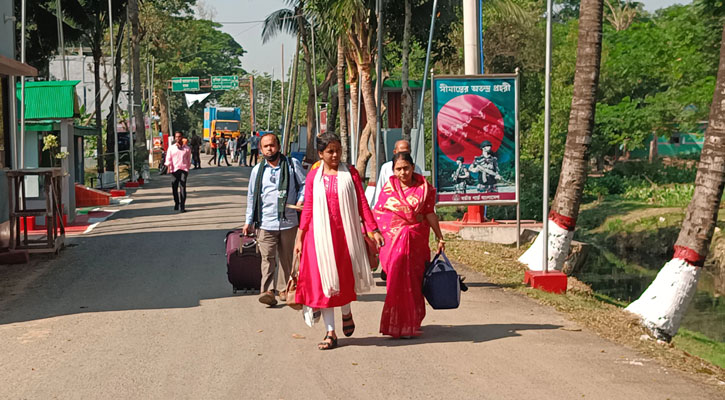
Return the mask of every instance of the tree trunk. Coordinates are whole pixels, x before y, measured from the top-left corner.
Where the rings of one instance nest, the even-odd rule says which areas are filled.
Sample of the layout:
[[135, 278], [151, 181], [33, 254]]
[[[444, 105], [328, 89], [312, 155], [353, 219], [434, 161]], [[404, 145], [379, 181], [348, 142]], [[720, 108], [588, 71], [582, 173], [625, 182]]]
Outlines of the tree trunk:
[[681, 321], [695, 292], [701, 268], [707, 255], [714, 230], [725, 183], [725, 29], [722, 35], [719, 67], [709, 120], [695, 182], [695, 189], [680, 232], [674, 247], [673, 259], [664, 266], [652, 283], [639, 299], [628, 306], [627, 310], [641, 317], [642, 323], [660, 339], [669, 341], [678, 331]]
[[[141, 72], [140, 53], [140, 36], [139, 32], [140, 28], [139, 17], [138, 0], [128, 0], [129, 17], [131, 25], [131, 46], [132, 58], [131, 63], [133, 74], [133, 96], [134, 110], [133, 110], [136, 126], [136, 139], [141, 143], [137, 146], [145, 152], [146, 150], [146, 135], [144, 118], [142, 106]], [[138, 165], [135, 167], [139, 168], [142, 166]]]
[[345, 90], [345, 68], [346, 66], [343, 41], [342, 37], [338, 37], [337, 44], [337, 95], [338, 103], [339, 127], [342, 149], [342, 154], [341, 161], [348, 164], [350, 157], [349, 132], [347, 122], [347, 112]]
[[654, 132], [652, 140], [650, 144], [648, 159], [648, 162], [651, 164], [655, 162], [658, 157], [658, 135]]
[[[121, 86], [122, 71], [121, 66], [122, 54], [121, 47], [124, 35], [126, 19], [122, 18], [119, 22], [117, 34], [115, 41], [113, 64], [111, 67], [115, 70], [114, 81], [110, 85], [110, 90], [112, 98], [109, 115], [107, 117], [107, 136], [106, 141], [107, 153], [114, 153], [117, 144], [114, 133], [114, 106], [118, 106], [113, 100], [115, 98], [117, 102]], [[109, 155], [106, 159], [106, 170], [115, 170], [115, 155]]]
[[405, 0], [405, 10], [404, 27], [402, 49], [402, 71], [401, 73], [402, 87], [401, 103], [402, 107], [402, 139], [411, 142], [411, 130], [413, 122], [413, 104], [412, 93], [409, 87], [409, 61], [410, 39], [410, 28], [412, 16], [411, 1]]
[[[375, 94], [371, 77], [371, 73], [372, 63], [368, 62], [359, 63], [360, 69], [360, 85], [366, 113], [367, 121], [367, 125], [360, 139], [360, 151], [357, 162], [358, 172], [365, 177], [368, 161], [376, 167], [376, 148], [377, 138], [375, 133], [377, 117]], [[368, 177], [372, 182], [376, 182], [377, 178], [377, 168], [371, 168], [371, 173]], [[372, 144], [369, 148], [368, 140], [372, 140]]]
[[156, 92], [156, 96], [158, 104], [158, 114], [160, 118], [159, 122], [161, 126], [161, 130], [162, 134], [170, 135], [169, 124], [169, 116], [168, 101], [165, 89], [158, 89]]
[[[600, 68], [602, 37], [602, 22], [603, 0], [582, 0], [580, 8], [580, 17], [575, 76], [571, 110], [564, 156], [558, 186], [548, 219], [549, 231], [548, 270], [562, 270], [574, 232], [583, 190], [587, 175], [587, 165], [595, 116], [596, 100]], [[543, 238], [539, 235], [534, 244], [519, 260], [533, 270], [543, 270], [542, 255]]]
[[334, 133], [339, 135], [337, 127], [337, 123], [339, 108], [339, 103], [338, 98], [336, 93], [329, 98], [329, 107], [326, 109], [328, 110], [326, 131], [329, 132]]
[[[348, 159], [348, 163], [357, 163], [357, 155], [359, 155], [359, 144], [361, 132], [359, 125], [358, 113], [360, 112], [360, 105], [358, 100], [359, 86], [359, 74], [355, 62], [348, 59], [347, 62], [347, 78], [350, 88], [350, 113], [351, 117], [348, 123], [348, 130], [350, 137], [349, 145], [350, 151]], [[352, 151], [353, 139], [355, 140], [356, 155]], [[355, 137], [353, 138], [353, 133], [354, 131]]]
[[[284, 131], [283, 136], [287, 143], [291, 143], [292, 126], [295, 108], [295, 100], [297, 92], [297, 81], [299, 58], [300, 36], [298, 32], [297, 38], [296, 51], [293, 62], [292, 75], [290, 79], [290, 97], [289, 102], [287, 105], [287, 114], [285, 118]], [[289, 146], [285, 148], [289, 151]]]
[[102, 131], [102, 108], [101, 93], [100, 70], [100, 62], [102, 55], [102, 51], [97, 44], [92, 50], [94, 68], [95, 112], [95, 118], [97, 133], [97, 138], [96, 142], [97, 150], [97, 173], [104, 173], [104, 166], [103, 159], [104, 149]]
[[305, 158], [309, 161], [317, 160], [318, 156], [314, 146], [316, 135], [317, 122], [315, 97], [316, 83], [312, 75], [313, 69], [311, 55], [311, 51], [308, 44], [307, 35], [305, 29], [301, 29], [301, 42], [303, 50], [305, 66], [305, 79], [308, 90], [308, 97], [306, 110], [307, 132], [307, 145]]

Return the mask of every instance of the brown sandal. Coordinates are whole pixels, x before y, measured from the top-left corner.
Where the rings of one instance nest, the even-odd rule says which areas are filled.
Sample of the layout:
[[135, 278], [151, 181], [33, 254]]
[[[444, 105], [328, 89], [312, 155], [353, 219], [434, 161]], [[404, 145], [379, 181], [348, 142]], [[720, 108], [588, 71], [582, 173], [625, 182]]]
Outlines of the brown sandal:
[[[328, 335], [327, 335], [323, 338], [323, 342], [318, 343], [318, 349], [321, 350], [330, 350], [336, 348], [338, 344], [338, 339]], [[331, 342], [326, 342], [327, 338], [331, 340]]]
[[[342, 322], [343, 320], [343, 332], [346, 337], [348, 337], [352, 336], [355, 330], [355, 324], [353, 320], [352, 314], [350, 313], [351, 314], [347, 314], [347, 316], [343, 315]], [[349, 322], [351, 323], [346, 323]]]

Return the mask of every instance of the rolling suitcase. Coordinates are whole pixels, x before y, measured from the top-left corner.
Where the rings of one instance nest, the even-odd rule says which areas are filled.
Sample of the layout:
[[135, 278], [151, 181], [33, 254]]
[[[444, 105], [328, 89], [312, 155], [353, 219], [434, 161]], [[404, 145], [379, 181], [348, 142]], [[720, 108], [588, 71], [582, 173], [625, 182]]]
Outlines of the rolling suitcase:
[[256, 241], [254, 237], [242, 236], [241, 230], [237, 230], [228, 232], [225, 239], [226, 249], [227, 268], [228, 280], [232, 285], [234, 294], [240, 290], [259, 291], [261, 286], [261, 257], [257, 250]]

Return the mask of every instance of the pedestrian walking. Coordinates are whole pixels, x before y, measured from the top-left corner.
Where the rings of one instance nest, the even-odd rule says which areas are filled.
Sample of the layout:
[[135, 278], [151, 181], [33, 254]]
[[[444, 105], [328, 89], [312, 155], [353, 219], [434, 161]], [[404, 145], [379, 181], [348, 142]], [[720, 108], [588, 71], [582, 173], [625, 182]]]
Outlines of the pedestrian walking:
[[[246, 221], [242, 231], [245, 235], [250, 234], [256, 228], [257, 240], [262, 259], [262, 276], [259, 302], [271, 306], [276, 305], [275, 292], [277, 284], [286, 285], [291, 273], [295, 240], [299, 223], [297, 211], [286, 206], [295, 204], [301, 206], [304, 200], [305, 173], [299, 161], [280, 154], [280, 143], [277, 137], [272, 133], [263, 135], [261, 142], [263, 160], [254, 167], [250, 175], [247, 197]], [[284, 281], [277, 281], [277, 255], [279, 255], [279, 265], [283, 271]], [[286, 293], [283, 289], [279, 294], [282, 301], [286, 301]]]
[[222, 158], [223, 158], [227, 166], [231, 166], [228, 159], [227, 152], [228, 140], [223, 133], [222, 133], [219, 140], [217, 144], [218, 150], [218, 166], [221, 166]]
[[340, 138], [332, 133], [325, 133], [317, 138], [317, 148], [322, 164], [308, 174], [305, 189], [305, 202], [295, 246], [295, 253], [301, 257], [295, 302], [303, 305], [307, 323], [312, 324], [311, 316], [313, 309], [320, 309], [326, 328], [326, 334], [322, 342], [317, 345], [320, 350], [337, 348], [338, 339], [335, 329], [334, 307], [342, 307], [343, 333], [351, 337], [355, 328], [350, 303], [357, 299], [357, 294], [369, 291], [374, 283], [367, 254], [367, 248], [362, 234], [361, 217], [367, 230], [378, 246], [383, 246], [383, 238], [378, 229], [370, 209], [365, 199], [360, 176], [354, 167], [339, 162], [342, 152]]
[[[248, 165], [253, 166], [257, 164], [258, 160], [259, 151], [258, 150], [260, 139], [255, 132], [252, 132], [250, 137], [248, 141], [250, 148], [249, 162]], [[251, 161], [254, 160], [254, 162]]]
[[191, 149], [185, 144], [182, 132], [175, 132], [175, 144], [168, 147], [165, 163], [169, 173], [173, 175], [174, 179], [172, 182], [172, 191], [175, 205], [173, 210], [178, 210], [185, 213], [186, 189], [187, 179], [191, 161]]
[[211, 158], [208, 162], [208, 166], [212, 164], [212, 162], [216, 165], [218, 165], [217, 160], [218, 156], [217, 151], [217, 147], [218, 141], [216, 132], [214, 132], [211, 139], [210, 140], [210, 145], [212, 157]]
[[239, 155], [239, 166], [247, 166], [247, 150], [248, 144], [247, 137], [245, 133], [242, 133], [239, 139], [239, 142], [237, 146], [238, 151]]
[[200, 150], [202, 144], [202, 140], [200, 136], [198, 136], [195, 130], [192, 130], [192, 136], [190, 141], [190, 145], [192, 154], [192, 163], [195, 169], [201, 169]]
[[380, 333], [397, 338], [419, 336], [421, 323], [425, 316], [425, 303], [422, 288], [426, 264], [430, 260], [429, 237], [431, 227], [438, 239], [437, 251], [444, 251], [445, 244], [435, 210], [436, 191], [423, 176], [414, 172], [414, 165], [411, 155], [406, 152], [400, 152], [393, 156], [393, 175], [385, 185], [374, 209], [376, 220], [381, 227], [386, 245], [380, 249], [381, 262], [387, 273], [386, 287], [387, 291], [380, 324]]
[[236, 152], [237, 142], [238, 138], [232, 137], [228, 140], [228, 152], [230, 156], [232, 159], [232, 163], [236, 162]]

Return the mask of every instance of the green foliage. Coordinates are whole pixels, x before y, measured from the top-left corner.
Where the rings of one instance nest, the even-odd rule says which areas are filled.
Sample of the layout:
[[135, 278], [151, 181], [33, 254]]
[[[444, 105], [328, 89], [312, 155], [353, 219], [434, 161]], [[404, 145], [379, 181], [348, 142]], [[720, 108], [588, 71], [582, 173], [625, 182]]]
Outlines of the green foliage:
[[651, 164], [643, 162], [632, 162], [620, 163], [600, 177], [590, 177], [585, 184], [583, 195], [584, 202], [602, 199], [607, 196], [619, 196], [623, 199], [633, 201], [639, 201], [660, 206], [674, 207], [687, 206], [693, 194], [696, 169], [684, 167], [666, 166], [660, 163]]

